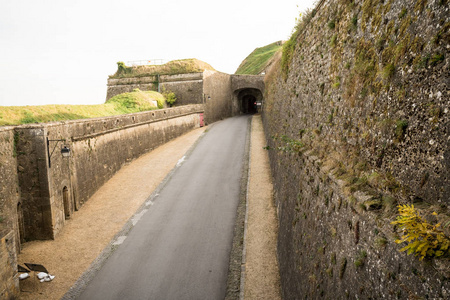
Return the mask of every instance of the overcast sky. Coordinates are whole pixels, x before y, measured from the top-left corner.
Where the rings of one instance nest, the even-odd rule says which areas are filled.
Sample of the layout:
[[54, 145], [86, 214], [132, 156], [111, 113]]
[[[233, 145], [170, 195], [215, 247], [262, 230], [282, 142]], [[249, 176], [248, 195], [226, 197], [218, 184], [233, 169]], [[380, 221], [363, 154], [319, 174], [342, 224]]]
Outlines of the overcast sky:
[[99, 104], [105, 102], [107, 77], [116, 71], [118, 61], [196, 58], [211, 64], [216, 70], [232, 74], [244, 58], [256, 48], [281, 40], [288, 39], [295, 25], [295, 20], [299, 13], [313, 6], [313, 0], [284, 0], [280, 1], [238, 0], [217, 1], [195, 0], [188, 1], [176, 0], [123, 0], [0, 0], [0, 106], [11, 105], [72, 104]]

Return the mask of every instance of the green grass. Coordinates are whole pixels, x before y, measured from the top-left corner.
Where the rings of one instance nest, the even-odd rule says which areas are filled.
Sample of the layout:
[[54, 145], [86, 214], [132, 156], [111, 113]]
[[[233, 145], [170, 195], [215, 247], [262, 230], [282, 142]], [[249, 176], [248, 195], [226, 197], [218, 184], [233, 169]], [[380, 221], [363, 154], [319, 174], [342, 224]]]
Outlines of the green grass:
[[258, 75], [264, 71], [264, 69], [268, 64], [273, 56], [279, 51], [281, 51], [282, 47], [281, 42], [277, 42], [270, 44], [263, 47], [257, 48], [248, 56], [244, 60], [238, 68], [235, 73], [236, 74]]
[[157, 100], [159, 108], [163, 106], [164, 98], [161, 94], [152, 91], [146, 92], [135, 90], [135, 91], [118, 95], [108, 100], [106, 104], [92, 105], [52, 105], [30, 106], [0, 106], [0, 126], [11, 125], [17, 125], [33, 123], [45, 123], [55, 121], [73, 120], [118, 115], [156, 109], [151, 100]]
[[214, 68], [208, 64], [202, 61], [195, 59], [183, 59], [181, 60], [176, 60], [170, 61], [165, 64], [161, 65], [146, 65], [140, 66], [128, 67], [122, 62], [117, 62], [118, 68], [115, 74], [109, 76], [109, 78], [116, 79], [121, 78], [142, 77], [158, 75], [167, 75], [182, 74], [203, 72], [205, 70], [214, 70]]

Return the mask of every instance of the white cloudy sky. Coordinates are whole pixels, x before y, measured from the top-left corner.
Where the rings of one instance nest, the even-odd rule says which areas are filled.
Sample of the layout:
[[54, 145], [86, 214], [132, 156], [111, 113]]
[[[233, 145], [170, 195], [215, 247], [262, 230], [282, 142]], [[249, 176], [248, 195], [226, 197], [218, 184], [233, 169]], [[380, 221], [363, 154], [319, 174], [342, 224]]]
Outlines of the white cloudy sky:
[[243, 59], [255, 49], [279, 40], [286, 40], [290, 35], [295, 24], [295, 18], [309, 7], [313, 7], [313, 0], [283, 0], [279, 1], [247, 0], [210, 1], [204, 0], [146, 0], [0, 0], [0, 106], [13, 105], [70, 104], [97, 104], [105, 102], [107, 77], [116, 71], [116, 61], [146, 60], [156, 58], [168, 60], [187, 58], [196, 58], [211, 64], [216, 70], [233, 74]]

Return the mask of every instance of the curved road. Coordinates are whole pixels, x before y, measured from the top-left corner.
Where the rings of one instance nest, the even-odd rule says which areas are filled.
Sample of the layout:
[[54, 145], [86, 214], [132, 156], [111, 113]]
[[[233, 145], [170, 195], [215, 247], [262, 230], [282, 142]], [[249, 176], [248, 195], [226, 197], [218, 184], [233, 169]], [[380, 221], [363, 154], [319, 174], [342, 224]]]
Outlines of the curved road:
[[240, 191], [240, 183], [245, 155], [245, 146], [250, 116], [239, 116], [214, 123], [197, 144], [191, 153], [181, 160], [178, 167], [149, 208], [142, 211], [134, 217], [134, 225], [124, 240], [106, 261], [95, 277], [87, 286], [78, 299], [219, 299], [225, 298], [230, 253], [232, 245], [233, 232]]

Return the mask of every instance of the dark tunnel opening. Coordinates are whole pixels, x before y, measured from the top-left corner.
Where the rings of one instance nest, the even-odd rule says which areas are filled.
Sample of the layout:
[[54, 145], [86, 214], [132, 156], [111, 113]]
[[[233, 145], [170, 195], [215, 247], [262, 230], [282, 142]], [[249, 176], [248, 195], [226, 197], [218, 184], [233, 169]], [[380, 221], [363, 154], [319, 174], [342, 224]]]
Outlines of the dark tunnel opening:
[[247, 88], [249, 89], [244, 89], [239, 91], [237, 94], [237, 98], [239, 102], [239, 106], [241, 114], [253, 114], [257, 113], [261, 106], [262, 100], [262, 94], [260, 90], [259, 89]]
[[247, 114], [253, 114], [257, 113], [257, 106], [256, 99], [254, 96], [250, 95], [247, 95], [242, 98], [242, 113]]

